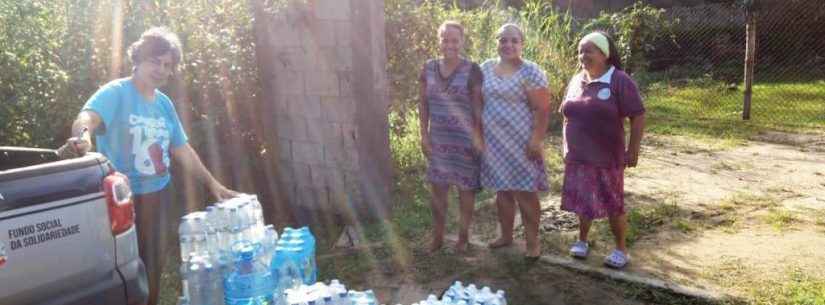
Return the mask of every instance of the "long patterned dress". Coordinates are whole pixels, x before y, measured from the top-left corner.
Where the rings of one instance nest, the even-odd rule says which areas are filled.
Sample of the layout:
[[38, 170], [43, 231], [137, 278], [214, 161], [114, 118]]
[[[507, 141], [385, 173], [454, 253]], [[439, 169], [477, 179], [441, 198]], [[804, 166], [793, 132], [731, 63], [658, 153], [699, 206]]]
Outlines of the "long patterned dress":
[[482, 89], [484, 100], [484, 107], [482, 118], [486, 150], [482, 163], [481, 183], [484, 187], [499, 191], [525, 191], [534, 192], [549, 190], [543, 159], [532, 160], [527, 157], [526, 150], [533, 126], [533, 115], [527, 99], [527, 91], [547, 87], [548, 83], [545, 74], [535, 63], [524, 60], [518, 71], [508, 76], [497, 76], [493, 70], [499, 61], [498, 59], [491, 59], [484, 62], [481, 66], [484, 79]]
[[421, 81], [426, 82], [426, 99], [429, 111], [429, 131], [431, 147], [431, 152], [426, 176], [429, 182], [441, 185], [455, 185], [462, 190], [476, 190], [480, 189], [479, 174], [480, 162], [478, 154], [474, 150], [472, 140], [472, 133], [474, 122], [472, 111], [471, 91], [473, 86], [481, 83], [481, 75], [478, 65], [467, 60], [463, 59], [450, 76], [444, 78], [439, 71], [439, 60], [431, 60], [426, 63], [421, 75]]

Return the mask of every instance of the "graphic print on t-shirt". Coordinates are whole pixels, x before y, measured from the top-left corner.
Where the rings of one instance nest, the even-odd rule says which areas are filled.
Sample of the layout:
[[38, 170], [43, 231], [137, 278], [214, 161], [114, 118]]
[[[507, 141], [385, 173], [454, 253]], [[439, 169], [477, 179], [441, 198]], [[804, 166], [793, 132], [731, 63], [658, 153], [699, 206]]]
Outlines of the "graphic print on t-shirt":
[[129, 114], [129, 131], [133, 139], [132, 153], [134, 156], [134, 165], [136, 170], [143, 175], [163, 175], [166, 173], [169, 163], [168, 155], [163, 152], [168, 151], [170, 134], [165, 121], [161, 118], [144, 117], [138, 115]]

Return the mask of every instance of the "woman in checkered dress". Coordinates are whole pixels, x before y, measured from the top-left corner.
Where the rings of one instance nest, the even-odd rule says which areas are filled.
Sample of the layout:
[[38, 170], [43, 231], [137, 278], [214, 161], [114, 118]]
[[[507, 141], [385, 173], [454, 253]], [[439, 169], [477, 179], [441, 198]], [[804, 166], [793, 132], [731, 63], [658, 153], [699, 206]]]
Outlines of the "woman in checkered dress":
[[524, 39], [523, 31], [515, 24], [504, 24], [497, 33], [499, 58], [488, 60], [481, 65], [483, 76], [482, 92], [484, 100], [484, 107], [482, 117], [484, 138], [486, 149], [482, 160], [481, 181], [483, 187], [495, 190], [497, 194], [496, 201], [502, 236], [488, 245], [492, 248], [507, 246], [513, 242], [513, 226], [516, 202], [520, 210], [525, 228], [526, 246], [526, 258], [533, 260], [539, 257], [541, 251], [538, 239], [538, 228], [540, 212], [538, 196], [538, 192], [547, 191], [548, 186], [542, 153], [543, 141], [549, 118], [548, 84], [545, 74], [538, 65], [521, 57]]

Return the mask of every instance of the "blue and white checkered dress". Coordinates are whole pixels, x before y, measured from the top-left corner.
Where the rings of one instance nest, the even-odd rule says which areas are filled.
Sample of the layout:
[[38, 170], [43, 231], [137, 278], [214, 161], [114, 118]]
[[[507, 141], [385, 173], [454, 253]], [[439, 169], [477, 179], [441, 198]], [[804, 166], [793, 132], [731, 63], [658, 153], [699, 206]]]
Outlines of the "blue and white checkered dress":
[[487, 149], [483, 157], [481, 173], [481, 182], [483, 187], [498, 191], [526, 191], [533, 192], [549, 190], [543, 160], [531, 160], [527, 158], [526, 149], [532, 132], [533, 116], [527, 97], [526, 91], [548, 86], [546, 75], [536, 63], [525, 60], [518, 71], [511, 75], [502, 77], [495, 74], [494, 69], [500, 59], [491, 59], [482, 63], [484, 108], [482, 118], [485, 142]]

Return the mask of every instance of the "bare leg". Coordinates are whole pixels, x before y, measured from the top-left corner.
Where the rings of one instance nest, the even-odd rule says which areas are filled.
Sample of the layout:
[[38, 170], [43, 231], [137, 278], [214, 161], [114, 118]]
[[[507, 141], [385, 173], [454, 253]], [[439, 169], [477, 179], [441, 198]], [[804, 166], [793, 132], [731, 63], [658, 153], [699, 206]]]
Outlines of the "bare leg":
[[460, 228], [458, 241], [456, 247], [457, 252], [462, 253], [466, 251], [469, 239], [469, 232], [472, 221], [475, 204], [475, 192], [471, 190], [460, 190], [459, 193], [460, 217]]
[[491, 248], [505, 247], [513, 243], [513, 236], [515, 213], [515, 198], [511, 192], [503, 191], [499, 191], [496, 196], [497, 214], [501, 231], [501, 235], [499, 238], [488, 245]]
[[447, 198], [449, 187], [448, 185], [443, 185], [431, 184], [431, 190], [432, 194], [431, 203], [431, 208], [433, 220], [433, 224], [432, 241], [428, 250], [430, 253], [438, 250], [442, 247], [445, 230], [445, 226], [447, 209]]
[[592, 224], [592, 219], [587, 218], [581, 215], [578, 215], [579, 221], [579, 240], [582, 241], [587, 241], [590, 228]]
[[541, 245], [538, 238], [538, 234], [540, 217], [540, 205], [537, 193], [533, 192], [516, 192], [516, 196], [518, 201], [523, 223], [525, 228], [526, 248], [526, 252], [525, 256], [530, 257], [538, 257], [541, 253]]
[[627, 254], [626, 243], [626, 238], [627, 221], [626, 214], [622, 214], [617, 216], [610, 216], [609, 219], [610, 224], [612, 233], [613, 233], [616, 245], [616, 248], [626, 254]]

